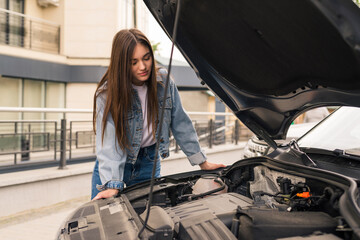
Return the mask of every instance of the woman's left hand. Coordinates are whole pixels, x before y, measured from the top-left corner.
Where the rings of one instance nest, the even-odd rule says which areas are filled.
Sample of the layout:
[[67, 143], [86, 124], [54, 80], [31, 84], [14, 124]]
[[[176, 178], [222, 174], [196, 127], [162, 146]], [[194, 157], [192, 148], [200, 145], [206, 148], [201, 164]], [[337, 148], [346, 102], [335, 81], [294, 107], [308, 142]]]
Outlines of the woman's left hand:
[[203, 170], [214, 170], [214, 169], [226, 167], [224, 164], [211, 163], [211, 162], [206, 161], [204, 162], [203, 163], [199, 165], [202, 171]]
[[91, 200], [96, 200], [100, 199], [109, 198], [115, 196], [119, 191], [119, 189], [107, 189], [105, 190], [100, 192]]

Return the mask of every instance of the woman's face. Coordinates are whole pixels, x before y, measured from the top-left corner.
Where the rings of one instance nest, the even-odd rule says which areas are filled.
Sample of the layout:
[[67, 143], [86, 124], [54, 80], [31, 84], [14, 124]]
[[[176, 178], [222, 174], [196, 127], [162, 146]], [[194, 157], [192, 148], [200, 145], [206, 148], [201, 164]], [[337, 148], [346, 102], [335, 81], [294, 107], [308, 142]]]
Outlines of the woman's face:
[[150, 76], [152, 67], [153, 61], [150, 50], [145, 46], [142, 44], [138, 43], [135, 47], [131, 61], [131, 68], [133, 76], [132, 84], [140, 86], [144, 84], [144, 82], [148, 80]]

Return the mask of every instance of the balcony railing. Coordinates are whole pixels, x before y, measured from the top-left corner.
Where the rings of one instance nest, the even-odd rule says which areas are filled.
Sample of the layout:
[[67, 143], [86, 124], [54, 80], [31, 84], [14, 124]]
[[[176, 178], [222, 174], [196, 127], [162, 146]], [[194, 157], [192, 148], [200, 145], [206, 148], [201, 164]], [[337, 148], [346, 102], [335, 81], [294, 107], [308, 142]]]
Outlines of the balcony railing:
[[32, 17], [22, 14], [0, 8], [0, 44], [25, 48], [34, 50], [47, 52], [54, 53], [60, 53], [60, 25], [44, 20]]
[[[67, 164], [82, 161], [90, 161], [95, 159], [95, 136], [92, 129], [92, 124], [91, 117], [79, 120], [78, 114], [75, 120], [68, 115], [81, 113], [89, 117], [93, 110], [81, 109], [37, 108], [20, 108], [0, 107], [0, 113], [9, 112], [24, 112], [59, 113], [63, 113], [64, 118], [60, 120], [4, 120], [0, 121], [0, 172], [4, 169], [43, 164], [55, 163], [62, 168]], [[228, 113], [188, 112], [191, 117], [199, 138], [201, 146], [211, 148], [216, 145], [232, 143], [236, 145], [239, 140], [247, 140], [252, 134], [247, 128], [242, 125], [238, 121], [231, 118], [232, 114]], [[170, 137], [170, 151], [179, 152], [179, 147], [173, 137]], [[224, 120], [216, 121], [209, 116], [225, 116]]]

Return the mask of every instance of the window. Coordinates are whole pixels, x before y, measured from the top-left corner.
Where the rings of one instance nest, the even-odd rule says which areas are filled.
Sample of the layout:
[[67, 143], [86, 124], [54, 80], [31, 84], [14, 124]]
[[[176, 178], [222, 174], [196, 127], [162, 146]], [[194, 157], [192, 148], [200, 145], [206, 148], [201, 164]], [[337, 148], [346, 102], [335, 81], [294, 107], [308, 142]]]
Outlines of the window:
[[[65, 108], [65, 83], [36, 80], [5, 77], [0, 75], [0, 106], [5, 107], [20, 107], [43, 108], [47, 107], [50, 108]], [[2, 113], [0, 116], [0, 120], [45, 120], [58, 120], [62, 118], [62, 113], [50, 113], [46, 114], [42, 113]]]
[[[45, 91], [45, 82], [43, 81], [28, 80], [24, 80], [23, 101], [23, 107], [33, 107], [40, 108], [45, 107], [44, 101]], [[43, 119], [43, 113], [24, 113], [24, 119], [26, 120]]]
[[[0, 106], [5, 107], [21, 107], [22, 105], [22, 79], [16, 78], [12, 78], [0, 77]], [[0, 120], [17, 120], [21, 118], [21, 114], [19, 113], [1, 113], [0, 116]]]
[[121, 11], [120, 20], [120, 27], [121, 29], [128, 28], [133, 28], [135, 25], [134, 6], [134, 0], [121, 0], [119, 6]]
[[[46, 87], [45, 106], [47, 108], [65, 108], [65, 85], [64, 83], [46, 82], [45, 89]], [[49, 120], [60, 119], [62, 118], [62, 113], [47, 113], [45, 117], [45, 118]]]
[[[24, 46], [24, 19], [20, 16], [1, 11], [0, 14], [0, 42], [14, 46]], [[23, 14], [24, 12], [24, 0], [0, 0], [0, 8]]]

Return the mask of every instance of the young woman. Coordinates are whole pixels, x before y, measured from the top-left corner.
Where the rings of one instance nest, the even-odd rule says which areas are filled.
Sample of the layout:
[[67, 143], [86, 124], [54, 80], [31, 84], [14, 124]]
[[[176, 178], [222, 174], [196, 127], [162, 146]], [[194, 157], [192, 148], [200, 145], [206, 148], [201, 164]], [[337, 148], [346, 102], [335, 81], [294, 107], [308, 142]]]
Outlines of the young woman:
[[120, 31], [114, 36], [109, 68], [99, 83], [94, 96], [94, 113], [93, 118], [96, 135], [96, 152], [97, 158], [94, 169], [92, 181], [92, 199], [108, 198], [116, 194], [125, 187], [150, 179], [155, 158], [157, 162], [156, 177], [160, 177], [160, 156], [155, 156], [156, 137], [160, 134], [159, 153], [163, 159], [169, 156], [169, 133], [170, 129], [181, 148], [187, 156], [192, 165], [199, 165], [202, 170], [210, 170], [226, 166], [208, 162], [204, 153], [201, 151], [197, 136], [190, 119], [183, 109], [180, 100], [179, 94], [173, 81], [170, 81], [165, 106], [164, 120], [161, 133], [158, 129], [159, 120], [164, 94], [164, 82], [167, 74], [165, 70], [156, 70], [153, 52], [149, 41], [143, 33], [135, 29]]

